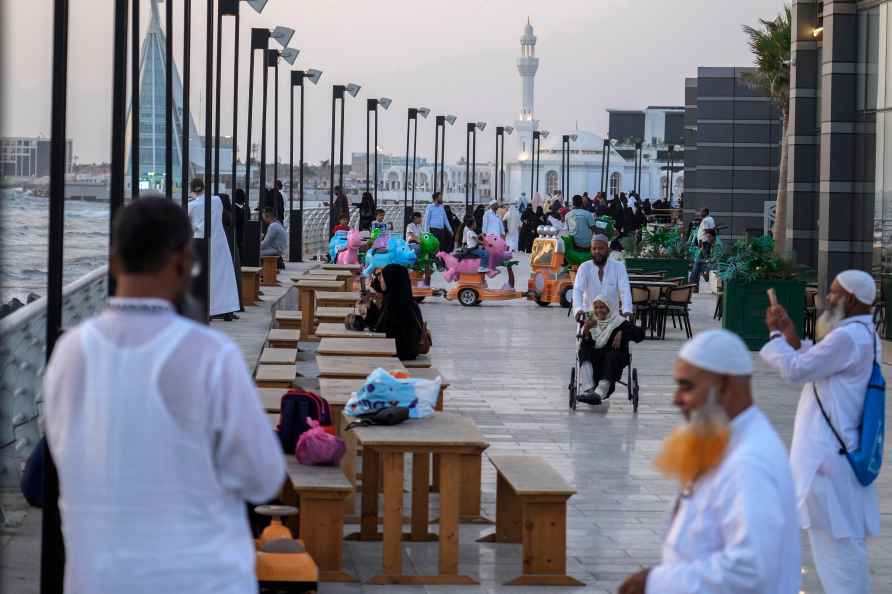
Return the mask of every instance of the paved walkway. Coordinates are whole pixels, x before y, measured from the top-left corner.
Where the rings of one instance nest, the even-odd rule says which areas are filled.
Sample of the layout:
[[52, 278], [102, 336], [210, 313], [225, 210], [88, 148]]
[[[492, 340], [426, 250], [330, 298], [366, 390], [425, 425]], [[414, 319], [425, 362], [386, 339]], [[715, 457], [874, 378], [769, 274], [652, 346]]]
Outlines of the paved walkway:
[[[586, 588], [528, 588], [529, 592], [613, 592], [627, 574], [658, 561], [665, 516], [675, 497], [676, 487], [651, 469], [651, 462], [664, 436], [679, 422], [679, 416], [671, 404], [671, 368], [684, 335], [671, 329], [666, 341], [646, 341], [633, 347], [633, 358], [641, 379], [641, 406], [636, 416], [621, 387], [608, 405], [593, 408], [580, 404], [576, 413], [568, 411], [566, 385], [574, 354], [573, 323], [559, 307], [542, 308], [528, 301], [494, 302], [470, 308], [432, 298], [423, 304], [423, 313], [434, 335], [433, 362], [451, 381], [445, 408], [473, 418], [491, 445], [489, 453], [531, 453], [545, 457], [579, 492], [569, 502], [568, 531], [568, 573], [587, 583]], [[499, 585], [520, 573], [521, 545], [475, 543], [475, 539], [492, 527], [461, 525], [460, 569], [480, 580], [480, 587], [400, 587], [325, 583], [319, 589], [323, 594], [345, 592], [527, 592]], [[4, 508], [16, 511], [17, 527], [0, 531], [0, 591], [18, 594], [37, 591], [40, 514], [28, 510], [14, 494], [0, 494]], [[757, 360], [754, 382], [756, 400], [789, 444], [799, 390], [781, 380]], [[884, 536], [870, 543], [874, 593], [892, 593], [892, 472], [884, 472], [879, 479]], [[237, 339], [252, 367], [269, 324], [267, 308], [255, 308], [238, 322], [214, 324]], [[381, 562], [381, 543], [345, 543], [345, 568], [364, 579], [376, 574]], [[404, 560], [408, 573], [436, 573], [437, 543], [404, 543]], [[712, 326], [713, 296], [696, 296], [692, 312], [695, 332]], [[495, 517], [495, 475], [490, 465], [484, 462], [484, 513]], [[805, 593], [819, 592], [807, 547], [803, 541]], [[298, 371], [311, 377], [314, 371], [312, 345], [304, 344]], [[527, 276], [524, 265], [518, 272], [518, 285], [525, 288]], [[432, 497], [432, 514], [436, 514], [437, 496]], [[491, 280], [492, 286], [501, 286], [503, 278]]]

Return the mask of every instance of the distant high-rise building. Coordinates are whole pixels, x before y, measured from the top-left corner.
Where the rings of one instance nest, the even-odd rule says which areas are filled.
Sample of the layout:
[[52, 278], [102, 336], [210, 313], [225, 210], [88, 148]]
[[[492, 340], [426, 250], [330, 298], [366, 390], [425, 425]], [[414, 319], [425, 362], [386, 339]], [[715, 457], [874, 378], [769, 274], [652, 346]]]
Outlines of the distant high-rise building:
[[[41, 177], [49, 175], [50, 159], [50, 140], [46, 138], [24, 137], [2, 137], [0, 141], [0, 177]], [[72, 169], [72, 162], [73, 152], [71, 139], [66, 139], [66, 155], [65, 172], [70, 173]]]
[[[165, 99], [166, 92], [165, 35], [161, 28], [158, 5], [160, 0], [151, 0], [151, 21], [141, 48], [139, 95], [139, 175], [141, 180], [162, 185], [166, 173], [165, 166], [166, 132], [165, 119], [166, 110]], [[182, 172], [183, 89], [179, 73], [174, 63], [173, 68], [174, 91], [173, 96], [173, 185], [179, 185]], [[204, 171], [204, 146], [191, 115], [188, 119], [190, 133], [189, 152], [190, 172]], [[127, 159], [128, 181], [132, 160], [132, 129], [129, 110], [131, 104], [128, 98], [127, 137]], [[221, 169], [225, 171], [223, 159], [221, 154]]]

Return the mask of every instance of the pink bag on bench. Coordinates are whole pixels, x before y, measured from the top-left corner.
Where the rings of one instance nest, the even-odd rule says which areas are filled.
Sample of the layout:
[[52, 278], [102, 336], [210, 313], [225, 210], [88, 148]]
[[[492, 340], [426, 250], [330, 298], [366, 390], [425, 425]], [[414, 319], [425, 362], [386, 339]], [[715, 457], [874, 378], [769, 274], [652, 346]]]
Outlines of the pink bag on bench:
[[337, 466], [346, 450], [345, 442], [338, 437], [330, 434], [315, 420], [307, 417], [307, 423], [310, 428], [301, 434], [298, 440], [295, 453], [299, 463], [306, 465]]

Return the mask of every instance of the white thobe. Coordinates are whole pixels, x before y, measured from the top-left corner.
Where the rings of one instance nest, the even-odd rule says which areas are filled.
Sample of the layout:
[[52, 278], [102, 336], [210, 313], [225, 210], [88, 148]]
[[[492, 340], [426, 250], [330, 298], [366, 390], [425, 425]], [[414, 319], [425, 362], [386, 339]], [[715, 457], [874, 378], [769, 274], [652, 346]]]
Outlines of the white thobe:
[[66, 593], [115, 594], [155, 594], [166, 592], [245, 594], [256, 592], [255, 554], [244, 502], [263, 503], [276, 495], [285, 477], [284, 456], [262, 410], [257, 391], [238, 347], [225, 335], [176, 315], [168, 302], [158, 300], [117, 299], [112, 303], [153, 307], [155, 311], [107, 310], [65, 333], [55, 348], [44, 377], [47, 440], [58, 470], [60, 485], [60, 507], [66, 552], [65, 585]]
[[793, 594], [799, 592], [801, 555], [799, 530], [796, 522], [794, 489], [786, 448], [764, 414], [754, 404], [731, 421], [731, 439], [721, 464], [696, 482], [689, 495], [680, 496], [664, 542], [661, 563], [650, 570], [645, 591], [649, 594]]
[[[219, 196], [213, 196], [211, 204], [211, 215], [212, 219], [210, 256], [211, 260], [210, 293], [210, 316], [219, 315], [234, 312], [240, 309], [239, 298], [232, 258], [222, 221], [223, 206]], [[200, 195], [188, 202], [188, 212], [192, 225], [194, 238], [199, 239], [204, 238], [204, 195]]]
[[[580, 265], [576, 273], [573, 290], [573, 300], [574, 314], [583, 311], [591, 311], [594, 300], [597, 296], [602, 295], [609, 301], [611, 311], [620, 311], [625, 314], [633, 312], [633, 307], [629, 279], [624, 263], [608, 258], [603, 269], [603, 279], [598, 278], [598, 268], [591, 259]], [[620, 301], [623, 306], [620, 310]]]
[[482, 235], [493, 235], [499, 237], [503, 237], [505, 233], [501, 219], [498, 214], [490, 209], [488, 209], [484, 215], [482, 222]]
[[834, 538], [862, 538], [879, 534], [879, 509], [875, 483], [865, 488], [858, 482], [846, 458], [838, 453], [840, 446], [822, 415], [814, 395], [814, 386], [827, 413], [850, 450], [857, 449], [859, 432], [866, 389], [878, 343], [872, 330], [865, 329], [861, 324], [872, 328], [871, 315], [846, 318], [818, 344], [804, 341], [798, 352], [783, 338], [772, 339], [761, 349], [761, 356], [769, 364], [777, 368], [784, 378], [796, 383], [806, 382], [801, 393], [796, 414], [791, 452], [791, 463], [796, 484], [799, 515], [802, 528], [816, 528], [830, 532]]
[[516, 207], [509, 207], [503, 218], [507, 231], [506, 240], [508, 247], [511, 251], [515, 251], [518, 249], [519, 231], [522, 225], [520, 213]]

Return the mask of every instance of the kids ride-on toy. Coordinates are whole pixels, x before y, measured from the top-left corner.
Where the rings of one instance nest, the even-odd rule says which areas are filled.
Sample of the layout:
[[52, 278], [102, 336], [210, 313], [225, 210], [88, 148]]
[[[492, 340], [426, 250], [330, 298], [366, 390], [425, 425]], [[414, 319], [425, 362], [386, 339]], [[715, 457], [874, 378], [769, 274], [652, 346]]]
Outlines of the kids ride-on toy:
[[291, 531], [282, 523], [281, 518], [298, 514], [298, 509], [290, 506], [272, 505], [262, 505], [254, 509], [258, 514], [272, 517], [270, 525], [266, 527], [260, 537], [255, 540], [256, 560], [255, 570], [261, 593], [270, 592], [304, 593], [318, 590], [319, 570], [313, 558], [307, 553], [302, 541], [293, 538]]
[[[464, 306], [474, 306], [488, 300], [506, 300], [522, 298], [526, 295], [515, 290], [513, 267], [517, 261], [510, 261], [511, 253], [507, 248], [505, 240], [499, 237], [488, 235], [484, 237], [483, 245], [489, 255], [489, 266], [486, 272], [480, 272], [480, 257], [468, 257], [461, 259], [452, 254], [438, 252], [437, 256], [445, 263], [444, 279], [449, 282], [456, 282], [456, 285], [449, 289], [445, 296], [447, 300], [457, 300]], [[509, 279], [507, 284], [499, 289], [490, 289], [485, 279], [497, 276], [496, 266], [504, 265], [508, 272]]]

